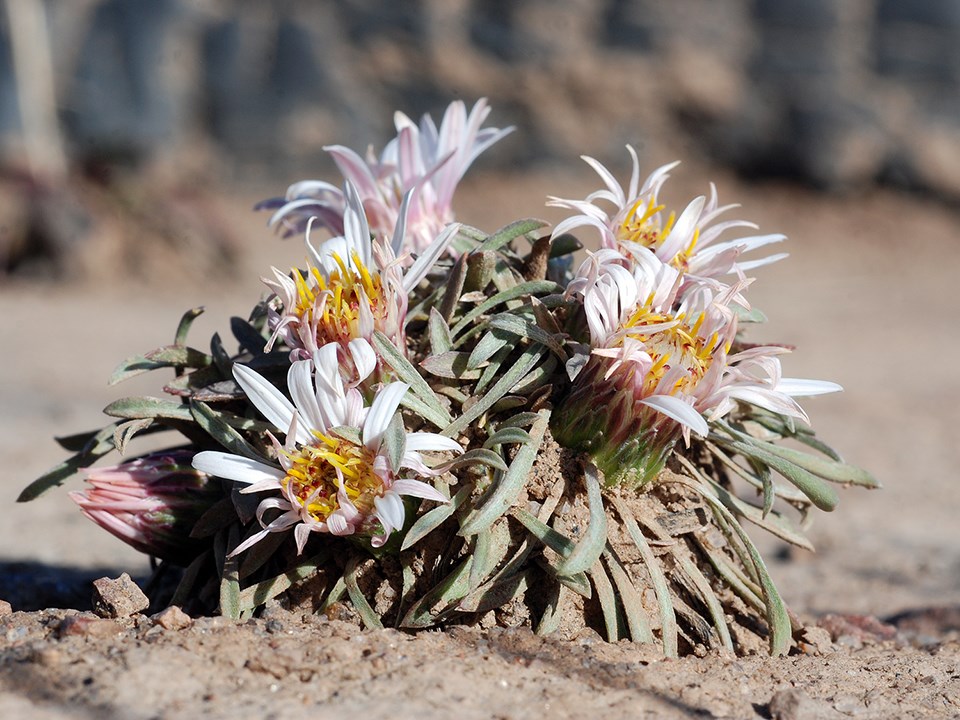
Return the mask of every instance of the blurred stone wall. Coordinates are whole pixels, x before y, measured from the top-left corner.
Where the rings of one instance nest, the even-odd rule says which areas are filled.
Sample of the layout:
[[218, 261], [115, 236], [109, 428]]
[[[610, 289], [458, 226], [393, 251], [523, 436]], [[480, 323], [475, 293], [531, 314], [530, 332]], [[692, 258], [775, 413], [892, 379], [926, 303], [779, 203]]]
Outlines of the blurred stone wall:
[[[960, 195], [960, 2], [956, 0], [500, 0], [317, 1], [53, 0], [45, 4], [53, 61], [57, 115], [70, 162], [212, 164], [233, 178], [256, 172], [285, 178], [318, 169], [324, 144], [338, 143], [360, 148], [389, 138], [395, 108], [413, 115], [441, 110], [451, 99], [491, 98], [494, 125], [516, 124], [519, 131], [489, 154], [487, 167], [523, 167], [534, 163], [571, 162], [581, 153], [621, 160], [626, 141], [657, 157], [698, 155], [751, 173], [784, 175], [833, 189], [886, 181], [955, 198]], [[23, 147], [8, 15], [0, 19], [0, 148], [9, 163]]]

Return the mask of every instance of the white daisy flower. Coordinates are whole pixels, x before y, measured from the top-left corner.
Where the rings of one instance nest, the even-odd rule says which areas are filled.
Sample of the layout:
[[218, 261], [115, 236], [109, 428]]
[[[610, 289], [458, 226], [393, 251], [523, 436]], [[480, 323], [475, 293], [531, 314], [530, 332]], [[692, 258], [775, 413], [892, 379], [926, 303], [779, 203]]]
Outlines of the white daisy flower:
[[[270, 533], [292, 530], [300, 553], [312, 531], [342, 536], [357, 534], [368, 535], [374, 547], [382, 546], [394, 531], [403, 527], [405, 519], [404, 495], [444, 503], [449, 501], [430, 484], [407, 476], [411, 473], [424, 476], [440, 474], [425, 463], [420, 451], [464, 452], [456, 441], [433, 433], [403, 433], [403, 448], [392, 448], [398, 461], [395, 466], [384, 438], [408, 385], [397, 381], [381, 388], [368, 408], [359, 390], [344, 381], [337, 359], [338, 345], [329, 343], [318, 350], [313, 361], [303, 360], [292, 363], [287, 378], [292, 402], [255, 370], [234, 364], [234, 377], [252, 403], [287, 438], [282, 447], [275, 439], [279, 465], [222, 452], [206, 451], [196, 454], [192, 465], [201, 472], [247, 484], [242, 493], [273, 492], [258, 507], [257, 516], [263, 528], [233, 550], [232, 555], [243, 552]], [[280, 514], [265, 522], [266, 512], [277, 509]]]
[[[367, 209], [371, 228], [377, 236], [386, 237], [392, 234], [401, 217], [404, 198], [412, 193], [404, 246], [396, 252], [422, 253], [444, 228], [454, 221], [452, 198], [458, 184], [475, 159], [485, 150], [512, 131], [512, 127], [501, 129], [480, 127], [491, 111], [485, 99], [480, 99], [468, 114], [463, 101], [455, 101], [448, 106], [438, 129], [430, 115], [424, 115], [418, 125], [401, 112], [395, 114], [396, 137], [388, 143], [378, 158], [370, 148], [365, 159], [349, 148], [337, 145], [326, 147], [346, 179], [356, 187]], [[303, 231], [311, 218], [315, 218], [336, 235], [344, 232], [348, 199], [336, 186], [320, 181], [303, 181], [290, 186], [285, 197], [261, 203], [260, 208], [277, 208], [269, 222], [271, 226], [282, 226], [288, 235]]]
[[[402, 246], [405, 232], [406, 203], [402, 206], [392, 241], [372, 237], [364, 206], [356, 189], [349, 181], [345, 187], [347, 206], [344, 213], [344, 235], [329, 239], [316, 248], [311, 242], [308, 229], [306, 241], [309, 256], [306, 274], [295, 268], [289, 275], [273, 267], [274, 279], [263, 279], [274, 293], [281, 307], [270, 307], [268, 322], [274, 333], [267, 345], [268, 350], [279, 337], [292, 349], [292, 359], [308, 359], [323, 345], [336, 341], [346, 351], [351, 340], [358, 338], [371, 340], [375, 329], [387, 335], [401, 351], [405, 351], [405, 327], [409, 295], [428, 273], [458, 231], [458, 225], [452, 225], [443, 230], [409, 268], [402, 270], [396, 254]], [[350, 356], [344, 351], [340, 359], [346, 362]]]
[[[736, 306], [750, 308], [742, 293], [751, 281], [742, 277], [730, 286], [715, 281], [684, 284], [684, 274], [659, 260], [649, 249], [633, 249], [633, 260], [608, 249], [596, 253], [583, 264], [571, 285], [573, 294], [581, 298], [590, 338], [590, 356], [575, 376], [570, 393], [558, 404], [550, 426], [561, 444], [590, 452], [612, 485], [626, 477], [637, 486], [651, 480], [662, 467], [670, 450], [681, 436], [688, 442], [692, 431], [706, 437], [709, 420], [717, 420], [735, 408], [737, 401], [750, 403], [784, 415], [807, 419], [794, 396], [818, 394], [840, 390], [835, 383], [781, 378], [779, 356], [788, 350], [779, 346], [753, 347], [730, 355], [738, 329]], [[597, 406], [609, 408], [605, 414], [596, 413]]]
[[609, 170], [593, 158], [582, 157], [602, 178], [606, 188], [593, 192], [584, 201], [551, 197], [547, 205], [574, 210], [578, 213], [559, 223], [554, 230], [554, 237], [585, 225], [600, 231], [601, 246], [631, 256], [636, 247], [648, 248], [663, 262], [681, 270], [691, 279], [715, 278], [765, 265], [784, 258], [787, 254], [775, 254], [755, 261], [739, 262], [740, 254], [786, 239], [782, 234], [754, 235], [719, 241], [720, 234], [736, 228], [756, 229], [756, 224], [741, 220], [717, 221], [720, 215], [739, 206], [731, 205], [720, 206], [715, 185], [711, 182], [709, 197], [699, 196], [689, 203], [678, 216], [659, 201], [658, 194], [677, 162], [661, 166], [652, 172], [640, 186], [639, 162], [635, 150], [628, 145], [633, 167], [629, 184], [625, 190]]

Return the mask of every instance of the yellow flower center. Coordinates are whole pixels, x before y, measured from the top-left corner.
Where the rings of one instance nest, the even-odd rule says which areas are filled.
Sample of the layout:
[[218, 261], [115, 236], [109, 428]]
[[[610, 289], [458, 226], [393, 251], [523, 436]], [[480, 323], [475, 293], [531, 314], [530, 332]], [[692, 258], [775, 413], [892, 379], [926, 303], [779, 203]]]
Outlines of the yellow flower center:
[[337, 495], [341, 485], [337, 470], [342, 474], [343, 490], [361, 514], [369, 514], [374, 509], [374, 499], [383, 494], [383, 482], [373, 469], [374, 453], [366, 447], [313, 431], [318, 442], [303, 446], [287, 455], [292, 464], [281, 484], [317, 521], [324, 521], [340, 507]]
[[375, 326], [380, 327], [388, 312], [388, 308], [381, 278], [378, 273], [371, 273], [355, 252], [352, 256], [354, 269], [348, 267], [339, 254], [333, 253], [332, 257], [338, 266], [326, 280], [319, 268], [309, 267], [307, 277], [298, 269], [293, 269], [292, 276], [296, 284], [298, 296], [296, 307], [289, 310], [308, 326], [316, 324], [316, 334], [318, 347], [330, 342], [346, 342], [361, 336], [359, 325], [361, 304], [368, 306], [373, 317]]
[[[675, 368], [682, 368], [685, 372], [679, 374], [671, 389], [659, 388], [660, 393], [666, 392], [670, 395], [691, 393], [710, 367], [719, 343], [719, 335], [715, 332], [707, 339], [699, 334], [706, 315], [701, 313], [693, 325], [689, 325], [684, 314], [674, 315], [653, 310], [651, 297], [624, 323], [625, 336], [642, 342], [654, 363], [644, 380], [645, 393], [651, 394], [657, 391], [660, 383], [666, 374]], [[654, 327], [670, 323], [667, 327]]]
[[[676, 219], [675, 213], [671, 212], [662, 227], [653, 217], [665, 209], [665, 205], [655, 203], [653, 198], [646, 200], [640, 198], [635, 202], [621, 223], [616, 237], [622, 244], [633, 243], [643, 246], [654, 252], [664, 244], [673, 229]], [[686, 271], [699, 238], [699, 228], [696, 228], [688, 246], [681, 249], [669, 263], [680, 271]]]

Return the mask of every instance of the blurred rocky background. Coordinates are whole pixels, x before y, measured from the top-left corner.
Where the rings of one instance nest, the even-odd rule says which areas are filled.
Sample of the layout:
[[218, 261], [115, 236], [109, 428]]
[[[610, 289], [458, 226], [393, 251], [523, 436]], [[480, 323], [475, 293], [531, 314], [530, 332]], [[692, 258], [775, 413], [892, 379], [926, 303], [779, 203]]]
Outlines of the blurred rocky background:
[[212, 196], [223, 187], [284, 187], [293, 180], [331, 171], [321, 147], [335, 142], [361, 149], [373, 141], [379, 148], [392, 134], [392, 111], [439, 113], [451, 99], [491, 98], [493, 126], [516, 125], [519, 130], [480, 160], [487, 169], [513, 172], [571, 165], [584, 153], [622, 167], [625, 142], [637, 145], [643, 159], [677, 158], [732, 168], [745, 176], [786, 178], [830, 192], [857, 192], [881, 182], [955, 203], [960, 197], [960, 2], [952, 0], [346, 0], [336, 2], [236, 0], [2, 0], [0, 18], [0, 271], [65, 273], [66, 251], [96, 236], [117, 238], [83, 262], [95, 266], [104, 254], [125, 254], [134, 267], [147, 261], [123, 240], [135, 230], [220, 265], [237, 251]]

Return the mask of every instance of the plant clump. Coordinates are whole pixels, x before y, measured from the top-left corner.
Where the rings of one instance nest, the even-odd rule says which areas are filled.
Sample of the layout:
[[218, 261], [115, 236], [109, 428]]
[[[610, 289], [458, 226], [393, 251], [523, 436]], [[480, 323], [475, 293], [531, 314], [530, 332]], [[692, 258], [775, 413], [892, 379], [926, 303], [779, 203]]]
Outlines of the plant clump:
[[[752, 234], [752, 223], [726, 219], [715, 188], [673, 213], [657, 197], [673, 165], [658, 168], [641, 182], [636, 153], [627, 186], [589, 157], [604, 186], [584, 199], [549, 199], [572, 214], [552, 229], [537, 219], [521, 219], [491, 233], [454, 222], [451, 201], [456, 185], [478, 154], [511, 130], [482, 127], [490, 108], [482, 100], [470, 111], [454, 102], [438, 126], [427, 116], [418, 125], [398, 113], [397, 135], [378, 156], [331, 146], [343, 182], [302, 181], [260, 207], [272, 210], [271, 226], [306, 239], [306, 267], [272, 271], [267, 295], [245, 319], [234, 317], [230, 344], [215, 334], [205, 350], [187, 343], [198, 308], [184, 314], [171, 344], [122, 362], [110, 382], [157, 370], [174, 371], [159, 397], [124, 397], [104, 409], [115, 420], [101, 430], [58, 439], [74, 455], [26, 488], [19, 499], [31, 500], [82, 470], [90, 487], [72, 495], [88, 516], [134, 547], [159, 559], [157, 575], [175, 580], [175, 590], [153, 599], [199, 612], [247, 618], [272, 600], [355, 615], [368, 627], [431, 628], [455, 624], [522, 625], [570, 636], [590, 627], [609, 639], [657, 644], [667, 656], [719, 648], [744, 654], [764, 643], [772, 654], [787, 653], [799, 624], [789, 613], [745, 527], [756, 526], [798, 547], [811, 547], [799, 527], [812, 506], [831, 511], [838, 500], [833, 484], [875, 486], [871, 475], [847, 464], [815, 435], [796, 398], [839, 390], [835, 383], [782, 377], [780, 360], [787, 346], [750, 344], [743, 327], [766, 319], [747, 300], [752, 271], [784, 256], [751, 257], [754, 251], [782, 241], [784, 236]], [[115, 451], [124, 454], [136, 436], [170, 433], [170, 447], [105, 469], [93, 464]], [[586, 251], [573, 231], [600, 244]]]

